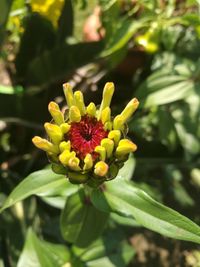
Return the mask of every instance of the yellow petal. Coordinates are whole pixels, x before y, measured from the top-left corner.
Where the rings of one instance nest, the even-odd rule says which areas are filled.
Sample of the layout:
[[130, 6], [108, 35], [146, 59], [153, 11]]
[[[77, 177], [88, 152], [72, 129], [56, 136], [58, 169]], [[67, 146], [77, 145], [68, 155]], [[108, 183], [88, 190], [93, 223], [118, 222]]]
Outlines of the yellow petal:
[[42, 138], [38, 136], [35, 136], [32, 140], [33, 144], [38, 148], [44, 150], [44, 151], [53, 153], [58, 154], [59, 152], [59, 151], [58, 147], [45, 139]]
[[61, 163], [65, 166], [69, 165], [68, 164], [68, 162], [71, 157], [75, 157], [76, 155], [76, 154], [73, 150], [73, 152], [68, 151], [70, 150], [65, 150], [59, 155], [59, 159]]
[[66, 141], [68, 142], [64, 141], [60, 143], [59, 146], [60, 151], [63, 152], [65, 150], [66, 150], [70, 151], [71, 147], [71, 145], [70, 141]]
[[76, 91], [74, 94], [75, 105], [78, 107], [80, 112], [82, 116], [85, 115], [85, 107], [83, 95], [81, 91]]
[[136, 151], [137, 147], [134, 143], [127, 139], [124, 139], [120, 140], [119, 144], [116, 150], [116, 157], [122, 157], [128, 154], [128, 153]]
[[118, 145], [119, 142], [121, 137], [121, 133], [120, 130], [113, 130], [109, 132], [108, 137], [109, 139], [114, 140], [115, 145]]
[[110, 107], [107, 107], [102, 111], [101, 116], [101, 120], [104, 125], [105, 123], [110, 121], [111, 115], [111, 111]]
[[105, 84], [103, 91], [102, 101], [100, 107], [99, 111], [98, 112], [98, 121], [101, 117], [101, 114], [103, 110], [107, 107], [109, 107], [111, 102], [114, 91], [114, 84], [111, 82], [109, 82]]
[[123, 117], [124, 123], [129, 119], [136, 110], [137, 109], [139, 105], [139, 100], [138, 102], [137, 98], [133, 98], [126, 106], [124, 110], [122, 111], [120, 115]]
[[88, 170], [92, 168], [93, 164], [93, 160], [91, 154], [87, 154], [84, 159], [84, 165], [83, 170]]
[[100, 155], [100, 159], [103, 161], [105, 161], [106, 157], [106, 149], [104, 147], [100, 146], [96, 146], [95, 148], [95, 152], [96, 152]]
[[62, 133], [65, 134], [69, 132], [71, 125], [67, 123], [62, 123], [60, 126]]
[[59, 126], [54, 124], [49, 123], [45, 123], [44, 126], [45, 129], [49, 137], [54, 144], [57, 144], [61, 142], [63, 138], [63, 134]]
[[80, 161], [79, 158], [75, 157], [71, 157], [68, 162], [68, 166], [71, 167], [69, 168], [75, 171], [80, 171], [81, 169], [79, 165]]
[[107, 164], [103, 161], [100, 161], [96, 163], [94, 167], [94, 173], [97, 175], [102, 177], [106, 175], [108, 171], [109, 168]]
[[71, 122], [80, 122], [81, 118], [81, 115], [79, 110], [78, 107], [74, 106], [71, 106], [70, 110], [69, 111], [69, 118]]
[[86, 110], [87, 114], [93, 117], [97, 116], [96, 115], [96, 107], [94, 103], [92, 102], [87, 106]]
[[120, 115], [118, 115], [114, 118], [113, 123], [113, 129], [116, 130], [122, 130], [123, 129], [124, 121], [123, 117]]
[[64, 116], [59, 107], [58, 104], [52, 101], [51, 101], [48, 106], [48, 109], [53, 119], [57, 125], [59, 125], [63, 123], [64, 123]]
[[71, 85], [69, 83], [65, 83], [64, 85], [63, 83], [63, 89], [64, 93], [67, 103], [67, 104], [69, 108], [73, 105], [74, 105], [74, 97]]
[[114, 147], [114, 143], [111, 139], [107, 138], [105, 138], [101, 140], [101, 146], [105, 148], [106, 150], [106, 157], [109, 158], [112, 156], [113, 151]]

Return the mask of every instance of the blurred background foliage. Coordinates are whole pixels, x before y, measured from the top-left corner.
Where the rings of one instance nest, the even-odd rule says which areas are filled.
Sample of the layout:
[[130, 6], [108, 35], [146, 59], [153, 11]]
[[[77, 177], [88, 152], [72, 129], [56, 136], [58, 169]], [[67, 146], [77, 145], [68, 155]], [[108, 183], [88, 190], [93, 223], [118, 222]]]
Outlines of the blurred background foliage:
[[[129, 123], [129, 136], [139, 146], [134, 160], [133, 181], [156, 199], [178, 210], [200, 224], [199, 206], [200, 180], [200, 12], [199, 1], [187, 0], [147, 0], [143, 1], [125, 0], [28, 0], [0, 0], [0, 172], [0, 205], [12, 189], [30, 172], [46, 166], [48, 162], [44, 154], [36, 150], [31, 143], [31, 136], [44, 134], [42, 124], [50, 118], [47, 111], [47, 103], [54, 98], [63, 107], [64, 101], [62, 90], [62, 83], [68, 81], [77, 89], [81, 89], [85, 93], [86, 103], [92, 100], [99, 104], [104, 82], [113, 81], [116, 86], [116, 91], [112, 104], [115, 115], [135, 95], [140, 101], [140, 108]], [[88, 266], [95, 267], [126, 266], [130, 262], [130, 266], [200, 266], [200, 256], [197, 246], [178, 241], [172, 241], [142, 229], [137, 225], [121, 218], [112, 217], [106, 235], [84, 251], [79, 248], [71, 247], [67, 250], [59, 234], [59, 210], [49, 200], [48, 205], [41, 199], [32, 197], [0, 215], [0, 267], [62, 266], [69, 267], [66, 263], [70, 258], [73, 266]], [[26, 262], [29, 256], [36, 265]], [[126, 225], [126, 228], [115, 228], [119, 224]], [[113, 232], [116, 240], [108, 237]], [[119, 259], [120, 252], [123, 257]]]

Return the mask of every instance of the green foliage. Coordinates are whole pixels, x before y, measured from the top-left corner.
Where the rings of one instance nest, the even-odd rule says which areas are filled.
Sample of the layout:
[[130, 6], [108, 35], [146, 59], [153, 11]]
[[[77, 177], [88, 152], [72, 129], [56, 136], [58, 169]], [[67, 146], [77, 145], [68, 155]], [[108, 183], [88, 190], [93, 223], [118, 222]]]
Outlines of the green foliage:
[[103, 193], [98, 190], [92, 194], [92, 200], [95, 206], [101, 210], [109, 212], [109, 211], [116, 212], [121, 215], [135, 218], [137, 222], [144, 226], [161, 234], [174, 238], [184, 240], [192, 241], [200, 244], [200, 227], [185, 217], [174, 211], [162, 205], [154, 200], [150, 197], [143, 191], [135, 187], [130, 183], [123, 181], [118, 181], [114, 181], [106, 186], [106, 188]]
[[21, 255], [18, 262], [17, 267], [21, 267], [25, 266], [30, 267], [37, 267], [41, 266], [52, 267], [59, 267], [63, 265], [68, 261], [69, 261], [70, 255], [67, 249], [64, 245], [53, 244], [45, 241], [43, 240], [39, 240], [38, 238], [30, 228], [27, 233], [26, 241]]
[[12, 0], [2, 0], [0, 3], [1, 16], [0, 17], [0, 48], [1, 46], [2, 45], [5, 33], [5, 30], [6, 24], [9, 14], [12, 2]]
[[66, 203], [61, 215], [61, 229], [64, 239], [70, 242], [75, 244], [79, 247], [87, 247], [91, 242], [96, 240], [101, 234], [103, 230], [108, 219], [109, 214], [100, 211], [95, 208], [90, 202], [90, 197], [84, 194], [84, 190], [80, 190], [78, 193], [71, 196], [67, 199]]
[[[1, 49], [0, 68], [0, 162], [0, 267], [46, 267], [51, 266], [70, 267], [126, 267], [134, 258], [134, 247], [126, 242], [134, 234], [146, 235], [145, 227], [164, 236], [200, 244], [199, 191], [200, 187], [199, 162], [200, 146], [200, 54], [199, 50], [200, 36], [199, 2], [191, 1], [142, 1], [96, 0], [92, 1], [78, 0], [74, 1], [66, 0], [58, 18], [58, 26], [54, 28], [52, 21], [39, 12], [34, 14], [31, 10], [29, 1], [17, 0], [0, 0], [0, 45]], [[115, 116], [132, 97], [137, 97], [140, 102], [139, 109], [129, 123], [129, 137], [139, 146], [134, 158], [130, 157], [118, 174], [116, 179], [93, 191], [83, 186], [72, 185], [64, 175], [57, 175], [48, 168], [43, 169], [48, 163], [44, 155], [36, 152], [31, 145], [31, 138], [35, 135], [41, 135], [42, 123], [49, 120], [47, 113], [47, 104], [54, 98], [63, 108], [62, 83], [69, 81], [84, 92], [86, 104], [92, 102], [99, 103], [102, 85], [107, 81], [113, 81], [116, 85], [116, 93], [112, 103], [113, 108], [112, 116]], [[170, 251], [184, 248], [183, 262], [189, 252], [185, 250], [193, 246], [198, 250], [198, 245], [184, 242], [170, 243], [166, 237], [162, 241]], [[151, 248], [161, 237], [151, 233]], [[99, 16], [93, 11], [98, 4], [100, 8]], [[153, 265], [160, 265], [156, 260]], [[147, 251], [146, 256], [153, 254]], [[149, 265], [153, 264], [146, 259]]]

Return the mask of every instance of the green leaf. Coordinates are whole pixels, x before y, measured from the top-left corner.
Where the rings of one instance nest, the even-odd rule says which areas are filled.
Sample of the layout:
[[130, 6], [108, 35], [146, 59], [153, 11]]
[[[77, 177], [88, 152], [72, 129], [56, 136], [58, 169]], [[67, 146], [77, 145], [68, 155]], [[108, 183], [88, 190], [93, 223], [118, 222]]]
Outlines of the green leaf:
[[146, 20], [135, 21], [129, 20], [124, 20], [118, 29], [117, 28], [115, 32], [112, 36], [112, 40], [107, 48], [102, 54], [103, 57], [108, 56], [109, 56], [124, 47], [137, 31], [144, 26], [144, 23], [148, 20], [144, 19]]
[[27, 17], [25, 26], [25, 30], [22, 36], [18, 53], [16, 57], [16, 65], [17, 75], [21, 78], [23, 79], [26, 73], [30, 63], [38, 56], [41, 56], [42, 53], [47, 51], [54, 47], [55, 41], [55, 32], [52, 25], [48, 20], [37, 13], [33, 13]]
[[102, 42], [87, 42], [89, 43], [68, 44], [64, 43], [61, 45], [43, 53], [38, 56], [31, 61], [27, 70], [26, 79], [29, 85], [49, 85], [49, 83], [53, 83], [59, 80], [65, 79], [67, 74], [89, 62], [94, 60], [102, 49]]
[[82, 189], [78, 193], [71, 196], [67, 199], [65, 207], [61, 215], [61, 231], [64, 239], [70, 242], [75, 244], [80, 247], [86, 247], [92, 242], [97, 239], [102, 232], [107, 221], [110, 213], [100, 211], [95, 208], [90, 202], [88, 198], [84, 193]]
[[65, 0], [64, 7], [63, 7], [61, 15], [58, 22], [57, 38], [59, 42], [60, 43], [64, 42], [66, 38], [73, 35], [73, 19], [74, 21], [73, 8], [72, 1], [70, 0]]
[[177, 239], [190, 241], [195, 242], [200, 244], [200, 227], [193, 222], [189, 219], [175, 211], [159, 203], [153, 199], [143, 191], [135, 187], [129, 182], [125, 181], [115, 180], [107, 183], [103, 192], [99, 190], [94, 190], [91, 199], [93, 203], [98, 209], [109, 212], [115, 212], [123, 216], [134, 217], [136, 221], [145, 227], [166, 236]]
[[2, 42], [4, 38], [5, 32], [5, 28], [6, 24], [9, 14], [11, 6], [13, 1], [11, 0], [1, 0], [0, 3], [0, 13], [1, 11], [0, 20], [0, 47], [2, 44]]
[[[118, 230], [113, 230], [109, 229], [102, 238], [92, 243], [89, 247], [85, 248], [80, 248], [73, 246], [72, 251], [77, 258], [82, 262], [83, 262], [85, 267], [100, 267], [104, 266], [109, 267], [124, 267], [128, 265], [130, 261], [133, 257], [135, 252], [132, 246], [131, 247], [125, 239], [124, 241], [124, 235]], [[75, 264], [72, 266], [76, 266]]]
[[193, 82], [189, 81], [183, 81], [169, 86], [158, 91], [152, 93], [148, 95], [145, 101], [145, 107], [150, 107], [156, 105], [160, 105], [169, 103], [186, 98], [188, 96], [192, 93], [194, 92], [194, 86]]
[[133, 156], [131, 155], [128, 160], [124, 163], [124, 165], [119, 171], [117, 177], [119, 179], [123, 179], [130, 180], [132, 178], [135, 168], [135, 160]]
[[17, 267], [50, 267], [60, 267], [62, 266], [69, 261], [70, 257], [70, 254], [65, 246], [61, 245], [55, 244], [50, 243], [43, 240], [38, 239], [31, 229], [29, 229], [27, 235], [26, 241], [21, 255], [18, 262]]
[[55, 191], [58, 188], [67, 188], [68, 184], [72, 185], [67, 181], [67, 179], [64, 175], [60, 175], [56, 174], [50, 169], [45, 169], [43, 170], [37, 171], [33, 173], [32, 173], [28, 176], [13, 190], [4, 203], [2, 209], [1, 207], [0, 212], [16, 203], [17, 202], [22, 200], [32, 195], [36, 195], [41, 196], [50, 195], [51, 191]]

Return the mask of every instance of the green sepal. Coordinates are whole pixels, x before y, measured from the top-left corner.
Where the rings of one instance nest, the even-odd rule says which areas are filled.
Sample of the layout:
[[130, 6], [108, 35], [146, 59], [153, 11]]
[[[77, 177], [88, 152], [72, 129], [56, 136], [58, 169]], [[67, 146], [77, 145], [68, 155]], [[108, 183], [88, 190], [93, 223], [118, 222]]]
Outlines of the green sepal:
[[72, 172], [69, 171], [68, 174], [69, 181], [73, 184], [79, 184], [86, 183], [88, 181], [88, 177], [89, 179], [88, 173]]

